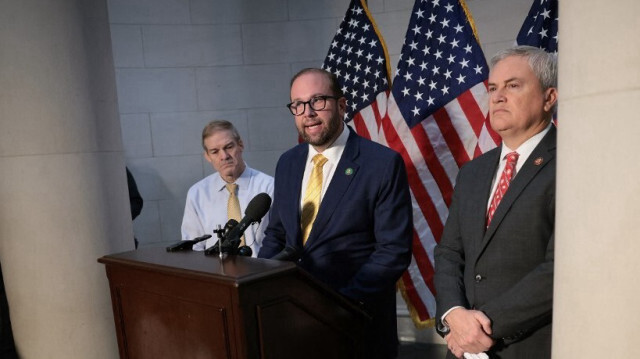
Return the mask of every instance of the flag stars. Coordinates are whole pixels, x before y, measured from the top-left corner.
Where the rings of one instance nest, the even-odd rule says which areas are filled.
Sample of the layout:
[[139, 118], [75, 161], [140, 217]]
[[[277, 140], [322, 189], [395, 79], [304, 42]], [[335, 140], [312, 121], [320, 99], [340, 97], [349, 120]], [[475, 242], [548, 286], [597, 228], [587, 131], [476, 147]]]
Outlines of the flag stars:
[[434, 65], [433, 69], [432, 70], [433, 75], [439, 74], [440, 70], [440, 68]]
[[460, 41], [455, 39], [449, 44], [453, 47], [451, 48], [456, 48], [460, 46], [458, 44], [459, 42]]
[[410, 94], [410, 90], [406, 87], [402, 90], [402, 94], [405, 96], [409, 96]]
[[451, 4], [449, 4], [445, 6], [446, 10], [447, 13], [452, 12], [453, 12], [453, 5]]
[[433, 32], [432, 30], [428, 30], [425, 34], [425, 35], [427, 39], [431, 39], [433, 36]]
[[442, 25], [443, 29], [447, 27], [449, 27], [449, 21], [451, 20], [447, 19], [445, 19], [439, 23]]
[[425, 84], [426, 79], [424, 79], [421, 75], [417, 81], [418, 82], [420, 86], [424, 86]]
[[444, 43], [446, 40], [446, 36], [443, 35], [445, 34], [440, 34], [440, 35], [437, 40], [438, 40], [440, 44]]
[[441, 59], [442, 57], [442, 51], [438, 50], [434, 55], [436, 59]]
[[469, 60], [464, 59], [460, 62], [460, 66], [461, 65], [463, 69], [467, 67], [468, 67]]
[[456, 33], [459, 33], [463, 31], [463, 26], [462, 26], [458, 24], [458, 25], [453, 28], [456, 30]]
[[448, 68], [447, 70], [444, 74], [444, 75], [446, 79], [450, 79], [451, 78], [452, 70], [451, 72]]
[[482, 72], [482, 68], [478, 63], [474, 69], [476, 74], [481, 74]]
[[437, 85], [437, 83], [436, 82], [432, 80], [429, 85], [429, 86], [431, 90], [435, 90]]
[[416, 25], [415, 25], [413, 29], [411, 30], [415, 33], [413, 34], [416, 35], [420, 33], [420, 31], [421, 27], [420, 27]]
[[423, 61], [419, 66], [420, 67], [422, 71], [426, 71], [427, 69], [428, 63], [427, 63]]
[[541, 14], [544, 18], [545, 19], [551, 18], [550, 17], [550, 11], [549, 9], [545, 9]]
[[429, 18], [430, 23], [432, 23], [436, 22], [436, 15], [434, 14], [432, 14]]
[[409, 46], [410, 48], [415, 51], [416, 50], [417, 50], [418, 43], [414, 41], [413, 40], [411, 44], [409, 44]]
[[429, 46], [425, 46], [422, 51], [425, 56], [429, 54], [430, 52], [430, 48]]
[[376, 42], [373, 38], [369, 44], [371, 48], [372, 47], [373, 48], [377, 46], [377, 40]]
[[443, 95], [444, 95], [448, 94], [449, 90], [449, 87], [445, 85], [442, 89], [441, 92], [442, 90]]
[[471, 53], [472, 51], [472, 46], [469, 44], [467, 44], [464, 49], [466, 53]]
[[430, 96], [429, 97], [427, 100], [429, 106], [435, 105], [434, 104], [435, 99]]
[[415, 63], [414, 65], [415, 59], [411, 57], [407, 60], [407, 67], [409, 67], [415, 65]]
[[413, 112], [414, 116], [418, 116], [420, 111], [419, 110], [417, 106], [414, 106], [413, 111], [412, 109], [412, 114]]
[[424, 95], [420, 92], [418, 90], [414, 96], [416, 100], [416, 101], [421, 100], [422, 100], [422, 95]]
[[454, 62], [455, 60], [455, 56], [452, 54], [451, 53], [447, 59], [449, 63], [450, 64]]
[[377, 63], [379, 64], [383, 64], [384, 62], [384, 58], [383, 58], [379, 56], [376, 60]]
[[545, 39], [543, 38], [548, 37], [547, 32], [549, 30], [542, 28], [540, 32], [539, 33], [540, 37], [541, 35], [541, 39]]
[[408, 72], [403, 75], [403, 76], [407, 82], [411, 80], [412, 80], [412, 73], [410, 72]]
[[423, 18], [424, 18], [424, 11], [421, 9], [419, 9], [416, 13], [416, 15], [418, 19]]
[[456, 80], [458, 81], [458, 85], [459, 84], [465, 83], [465, 77], [467, 76], [463, 76], [461, 73]]

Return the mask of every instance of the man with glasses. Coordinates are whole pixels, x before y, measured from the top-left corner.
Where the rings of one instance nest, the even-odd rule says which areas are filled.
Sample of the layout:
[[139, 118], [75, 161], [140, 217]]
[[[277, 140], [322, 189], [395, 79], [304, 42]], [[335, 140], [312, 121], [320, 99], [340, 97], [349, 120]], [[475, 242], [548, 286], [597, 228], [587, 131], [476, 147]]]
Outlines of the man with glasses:
[[321, 69], [303, 69], [291, 79], [291, 102], [288, 107], [293, 115], [300, 137], [306, 141], [281, 155], [276, 169], [274, 199], [269, 222], [259, 257], [270, 258], [280, 253], [287, 247], [293, 250], [298, 266], [343, 295], [362, 306], [374, 319], [366, 334], [367, 358], [395, 358], [397, 354], [397, 337], [395, 284], [411, 261], [412, 223], [412, 209], [404, 163], [399, 155], [390, 149], [358, 136], [343, 120], [347, 104], [334, 75]]

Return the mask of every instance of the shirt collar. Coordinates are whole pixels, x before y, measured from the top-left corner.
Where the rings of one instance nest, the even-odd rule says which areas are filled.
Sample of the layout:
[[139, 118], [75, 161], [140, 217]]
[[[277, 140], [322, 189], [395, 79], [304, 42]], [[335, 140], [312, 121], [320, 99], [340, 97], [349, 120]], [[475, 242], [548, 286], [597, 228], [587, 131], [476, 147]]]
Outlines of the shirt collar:
[[[241, 188], [247, 188], [250, 180], [251, 172], [250, 167], [245, 163], [245, 168], [241, 175], [236, 179], [235, 183]], [[226, 186], [227, 182], [223, 180], [221, 176], [220, 176], [218, 172], [214, 179], [214, 188], [218, 191], [226, 190]]]
[[523, 143], [516, 149], [511, 149], [506, 146], [503, 141], [500, 160], [505, 159], [506, 155], [514, 151], [518, 152], [519, 156], [518, 163], [524, 163], [529, 156], [537, 146], [541, 142], [543, 138], [548, 132], [553, 124], [549, 123], [547, 127], [543, 130], [530, 138]]

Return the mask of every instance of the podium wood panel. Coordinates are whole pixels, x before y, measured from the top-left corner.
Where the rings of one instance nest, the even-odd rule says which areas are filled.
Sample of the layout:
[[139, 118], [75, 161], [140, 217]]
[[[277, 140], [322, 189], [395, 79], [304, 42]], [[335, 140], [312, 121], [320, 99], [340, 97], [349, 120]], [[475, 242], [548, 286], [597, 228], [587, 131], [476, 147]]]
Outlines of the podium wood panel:
[[308, 358], [362, 358], [364, 331], [370, 320], [361, 310], [296, 267], [294, 263], [234, 256], [229, 256], [222, 259], [191, 251], [170, 253], [159, 247], [151, 247], [102, 257], [98, 261], [105, 264], [110, 286], [116, 330], [121, 358], [261, 358], [269, 359]]

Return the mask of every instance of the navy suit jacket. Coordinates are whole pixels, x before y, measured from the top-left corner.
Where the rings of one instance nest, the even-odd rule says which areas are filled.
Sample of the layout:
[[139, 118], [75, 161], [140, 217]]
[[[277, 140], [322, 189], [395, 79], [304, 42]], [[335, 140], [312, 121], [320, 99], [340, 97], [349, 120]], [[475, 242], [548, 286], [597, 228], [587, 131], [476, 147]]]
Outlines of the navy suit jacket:
[[349, 128], [350, 134], [342, 156], [322, 201], [306, 245], [302, 245], [300, 218], [301, 186], [308, 153], [308, 144], [301, 144], [286, 152], [280, 158], [276, 169], [274, 199], [270, 214], [270, 220], [258, 257], [269, 259], [288, 245], [299, 250], [298, 266], [340, 293], [363, 305], [372, 316], [374, 321], [368, 344], [379, 358], [393, 358], [397, 350], [395, 284], [410, 263], [413, 225], [411, 202], [404, 163], [397, 152], [359, 136]]
[[528, 158], [514, 178], [497, 209], [489, 227], [485, 229], [487, 207], [493, 178], [500, 159], [501, 147], [497, 148], [470, 162], [460, 170], [449, 214], [441, 240], [435, 251], [435, 278], [438, 328], [442, 328], [441, 317], [449, 309], [456, 306], [481, 310], [492, 320], [492, 337], [499, 342], [489, 353], [492, 358], [534, 358], [539, 359], [550, 358], [552, 301], [553, 285], [556, 154], [556, 128], [552, 127]]

